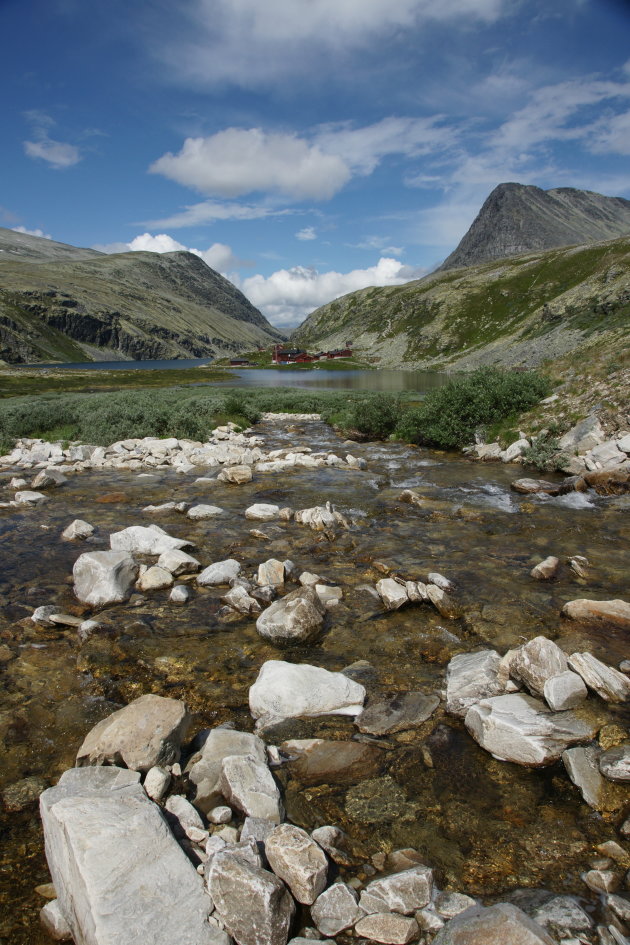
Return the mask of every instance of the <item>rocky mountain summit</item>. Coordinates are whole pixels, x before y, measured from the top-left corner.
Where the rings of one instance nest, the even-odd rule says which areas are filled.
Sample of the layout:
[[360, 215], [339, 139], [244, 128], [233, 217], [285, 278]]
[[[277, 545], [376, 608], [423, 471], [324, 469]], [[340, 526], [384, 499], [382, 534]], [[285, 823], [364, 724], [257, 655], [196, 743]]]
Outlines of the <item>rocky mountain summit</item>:
[[440, 267], [440, 271], [470, 266], [489, 261], [562, 246], [587, 244], [630, 234], [630, 201], [622, 198], [603, 196], [598, 193], [570, 188], [558, 188], [545, 191], [535, 186], [510, 182], [498, 185], [489, 195], [471, 226], [457, 247]]
[[67, 361], [184, 358], [224, 355], [281, 340], [281, 336], [235, 286], [193, 254], [182, 252], [164, 254], [133, 252], [107, 255], [0, 228], [0, 358], [15, 363], [57, 360]]

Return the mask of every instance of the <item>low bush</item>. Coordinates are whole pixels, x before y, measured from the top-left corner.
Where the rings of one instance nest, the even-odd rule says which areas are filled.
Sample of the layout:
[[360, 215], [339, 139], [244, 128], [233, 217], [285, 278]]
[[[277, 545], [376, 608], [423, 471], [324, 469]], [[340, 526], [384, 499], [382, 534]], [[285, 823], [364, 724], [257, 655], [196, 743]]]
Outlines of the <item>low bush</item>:
[[556, 471], [561, 472], [566, 471], [570, 457], [560, 449], [557, 437], [553, 435], [551, 429], [533, 439], [530, 447], [524, 451], [523, 456], [525, 463], [533, 466], [539, 470], [547, 472]]

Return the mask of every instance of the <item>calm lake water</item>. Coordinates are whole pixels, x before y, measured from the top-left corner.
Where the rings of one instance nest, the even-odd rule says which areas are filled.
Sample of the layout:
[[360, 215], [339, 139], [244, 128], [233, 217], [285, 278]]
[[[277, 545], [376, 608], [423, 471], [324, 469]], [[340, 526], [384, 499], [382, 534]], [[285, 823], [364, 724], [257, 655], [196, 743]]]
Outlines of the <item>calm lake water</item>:
[[[385, 391], [411, 391], [426, 392], [443, 385], [448, 378], [445, 374], [426, 371], [372, 370], [353, 370], [301, 369], [282, 367], [275, 369], [251, 369], [237, 370], [226, 368], [226, 381], [199, 381], [200, 386], [289, 387], [316, 389], [343, 389]], [[57, 364], [35, 364], [22, 366], [26, 368], [93, 371], [106, 370], [179, 370], [211, 364], [211, 359], [175, 360], [111, 361]]]

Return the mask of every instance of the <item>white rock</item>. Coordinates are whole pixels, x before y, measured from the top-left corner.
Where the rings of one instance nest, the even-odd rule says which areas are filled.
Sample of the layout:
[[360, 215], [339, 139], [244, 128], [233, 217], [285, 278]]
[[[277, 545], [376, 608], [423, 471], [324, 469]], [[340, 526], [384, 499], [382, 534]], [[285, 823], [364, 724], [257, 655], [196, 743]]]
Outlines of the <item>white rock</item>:
[[220, 805], [210, 810], [208, 814], [208, 821], [213, 824], [228, 824], [232, 819], [233, 813], [230, 807], [224, 805]]
[[197, 583], [203, 586], [215, 586], [228, 584], [240, 574], [241, 570], [241, 566], [239, 562], [234, 559], [226, 559], [226, 560], [214, 563], [205, 568], [203, 572], [197, 576]]
[[222, 797], [221, 779], [224, 758], [236, 755], [252, 756], [260, 765], [266, 765], [266, 755], [265, 746], [261, 739], [251, 733], [241, 732], [227, 728], [217, 727], [209, 733], [200, 751], [189, 762], [189, 779], [197, 787], [194, 805], [205, 813], [215, 807]]
[[252, 468], [248, 465], [237, 465], [224, 468], [217, 476], [218, 480], [233, 484], [244, 484], [251, 481], [253, 477]]
[[157, 802], [163, 798], [167, 791], [171, 781], [171, 773], [167, 768], [159, 766], [153, 766], [147, 773], [143, 786], [148, 796], [153, 800]]
[[265, 852], [270, 865], [275, 874], [287, 883], [295, 899], [302, 904], [312, 904], [327, 885], [328, 861], [323, 849], [302, 829], [290, 824], [280, 824], [268, 836], [265, 842]]
[[[165, 809], [171, 816], [171, 823], [175, 822], [181, 832], [187, 835], [189, 828], [195, 828], [199, 830], [204, 830], [203, 822], [198, 812], [192, 804], [184, 796], [175, 794], [168, 797], [165, 804]], [[208, 838], [206, 834], [204, 841]]]
[[245, 512], [245, 517], [250, 520], [259, 521], [271, 521], [278, 518], [280, 510], [278, 505], [258, 503], [247, 508]]
[[580, 906], [576, 900], [569, 896], [557, 896], [535, 910], [532, 917], [541, 925], [554, 931], [559, 928], [563, 931], [574, 932], [587, 931], [592, 928], [594, 924], [592, 920]]
[[127, 945], [171, 945], [175, 942], [185, 945], [227, 945], [226, 937], [207, 923], [208, 901], [201, 879], [170, 831], [158, 807], [148, 798], [139, 784], [132, 781], [133, 773], [116, 768], [88, 769], [66, 771], [57, 786], [44, 792], [40, 800], [47, 859], [62, 913], [67, 919], [75, 942], [81, 945], [105, 945], [123, 942]]
[[445, 591], [449, 591], [453, 589], [454, 586], [452, 582], [438, 572], [432, 572], [427, 575], [427, 583], [433, 584]]
[[530, 444], [529, 440], [522, 438], [512, 443], [502, 454], [502, 460], [504, 463], [508, 463], [512, 462], [524, 454], [525, 450], [529, 448]]
[[499, 903], [487, 908], [477, 906], [467, 910], [448, 922], [433, 940], [433, 945], [555, 945], [554, 941], [542, 927], [516, 906], [505, 903]]
[[324, 620], [325, 609], [313, 587], [300, 587], [270, 605], [257, 619], [256, 629], [262, 636], [275, 642], [306, 642], [312, 640], [319, 632]]
[[217, 506], [204, 504], [196, 504], [198, 505], [191, 506], [186, 514], [192, 520], [205, 520], [215, 518], [224, 514], [224, 510]]
[[357, 715], [362, 710], [366, 693], [364, 687], [344, 675], [307, 664], [295, 664], [275, 660], [271, 660], [264, 663], [255, 682], [249, 690], [249, 703], [252, 716], [264, 724], [269, 720], [305, 716], [316, 716], [330, 714]]
[[191, 545], [191, 542], [175, 538], [169, 535], [157, 525], [147, 526], [131, 526], [110, 535], [110, 548], [115, 551], [128, 551], [134, 553], [154, 555], [160, 555], [164, 552], [173, 549], [181, 549]]
[[573, 708], [580, 704], [586, 699], [588, 694], [587, 689], [581, 677], [569, 669], [546, 680], [543, 691], [546, 702], [553, 711], [562, 711]]
[[169, 570], [156, 566], [149, 568], [141, 574], [137, 582], [137, 588], [143, 592], [163, 589], [172, 586], [173, 582], [173, 576]]
[[36, 625], [50, 627], [55, 626], [55, 622], [50, 618], [60, 612], [60, 608], [56, 605], [45, 605], [37, 608], [35, 610], [31, 616], [31, 619]]
[[404, 945], [418, 936], [419, 928], [414, 918], [388, 913], [380, 913], [369, 915], [359, 920], [355, 927], [355, 933], [360, 937], [380, 943], [389, 943], [389, 945]]
[[186, 603], [192, 598], [192, 592], [188, 586], [179, 584], [174, 586], [169, 596], [169, 601], [176, 603]]
[[54, 899], [46, 904], [40, 911], [40, 923], [49, 936], [57, 941], [67, 941], [72, 939], [72, 930], [68, 922], [62, 912], [57, 899]]
[[227, 604], [235, 610], [246, 615], [259, 614], [261, 611], [261, 605], [257, 600], [249, 595], [244, 587], [236, 585], [222, 598]]
[[577, 746], [563, 752], [562, 759], [568, 774], [571, 780], [579, 790], [586, 804], [596, 810], [600, 809], [602, 795], [605, 783], [598, 766], [598, 760], [599, 750], [593, 746]]
[[518, 649], [511, 663], [511, 673], [516, 675], [528, 688], [534, 695], [542, 695], [546, 680], [567, 670], [567, 659], [563, 651], [552, 641], [543, 636], [538, 636]]
[[376, 584], [376, 588], [385, 606], [389, 610], [397, 609], [410, 601], [407, 592], [405, 584], [401, 584], [390, 578], [380, 579]]
[[485, 650], [477, 652], [457, 655], [451, 659], [447, 667], [446, 687], [447, 713], [464, 717], [470, 707], [483, 699], [505, 693], [505, 678], [500, 674], [501, 658], [495, 650]]
[[624, 674], [613, 668], [608, 666], [587, 652], [581, 653], [575, 652], [568, 659], [569, 666], [581, 676], [587, 686], [597, 692], [600, 697], [606, 701], [618, 703], [630, 699], [630, 679]]
[[350, 886], [342, 882], [337, 882], [320, 894], [312, 906], [311, 911], [312, 918], [319, 932], [326, 936], [335, 936], [340, 932], [353, 926], [364, 914], [358, 905], [358, 895]]
[[221, 792], [229, 804], [249, 816], [268, 820], [279, 824], [282, 820], [283, 812], [279, 789], [267, 766], [251, 755], [236, 755], [223, 758], [220, 786]]
[[100, 551], [82, 554], [75, 563], [73, 568], [74, 592], [78, 599], [94, 606], [99, 606], [124, 601], [129, 595], [136, 577], [137, 567], [131, 555], [123, 551]]
[[554, 556], [548, 556], [530, 571], [530, 576], [537, 580], [548, 580], [554, 577], [557, 571], [559, 564], [559, 559]]
[[16, 491], [14, 499], [17, 503], [23, 505], [36, 505], [44, 502], [48, 500], [48, 497], [42, 493], [29, 490], [22, 490], [17, 492]]
[[584, 453], [603, 442], [605, 439], [605, 434], [598, 419], [594, 416], [590, 416], [577, 424], [561, 437], [558, 444], [560, 449], [580, 454]]
[[622, 745], [611, 748], [604, 752], [599, 758], [599, 767], [601, 772], [607, 779], [619, 782], [630, 782], [630, 744], [627, 743]]
[[62, 538], [65, 540], [84, 540], [91, 536], [94, 532], [94, 526], [80, 519], [75, 519], [62, 533]]
[[315, 584], [315, 591], [320, 601], [327, 610], [338, 605], [342, 599], [343, 595], [341, 588], [333, 586], [320, 584]]
[[157, 564], [160, 568], [164, 569], [169, 572], [174, 576], [178, 576], [185, 573], [193, 573], [199, 571], [201, 567], [200, 562], [192, 556], [180, 550], [174, 549], [163, 553], [159, 556]]
[[259, 565], [256, 579], [258, 586], [268, 586], [266, 585], [279, 586], [285, 583], [285, 572], [284, 563], [276, 559], [272, 558]]
[[435, 898], [435, 908], [438, 914], [445, 919], [451, 919], [460, 914], [467, 909], [478, 904], [474, 898], [461, 893], [444, 891], [445, 892], [439, 892]]
[[575, 718], [570, 712], [551, 713], [545, 704], [531, 697], [519, 694], [512, 694], [485, 699], [470, 708], [465, 717], [466, 728], [480, 745], [498, 759], [534, 767], [546, 765], [558, 760], [569, 745], [590, 740], [594, 733], [595, 728]]
[[359, 903], [361, 907], [366, 913], [383, 912], [396, 912], [402, 914], [409, 915], [429, 904], [432, 898], [433, 886], [433, 872], [427, 866], [419, 866], [370, 882], [361, 895]]

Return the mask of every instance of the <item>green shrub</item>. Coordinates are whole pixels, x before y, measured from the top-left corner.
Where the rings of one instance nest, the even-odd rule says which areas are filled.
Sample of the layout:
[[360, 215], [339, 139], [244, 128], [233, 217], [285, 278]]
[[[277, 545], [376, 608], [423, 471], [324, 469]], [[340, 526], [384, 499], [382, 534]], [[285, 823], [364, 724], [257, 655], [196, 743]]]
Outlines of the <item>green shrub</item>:
[[548, 430], [532, 440], [531, 446], [524, 451], [523, 458], [525, 462], [541, 471], [566, 471], [570, 457], [560, 449], [557, 437], [552, 435], [552, 431]]
[[536, 372], [506, 372], [493, 368], [482, 368], [464, 377], [453, 379], [441, 388], [430, 392], [420, 406], [403, 413], [395, 430], [396, 436], [407, 441], [447, 448], [460, 448], [472, 442], [478, 429], [531, 408], [549, 393], [550, 382]]

